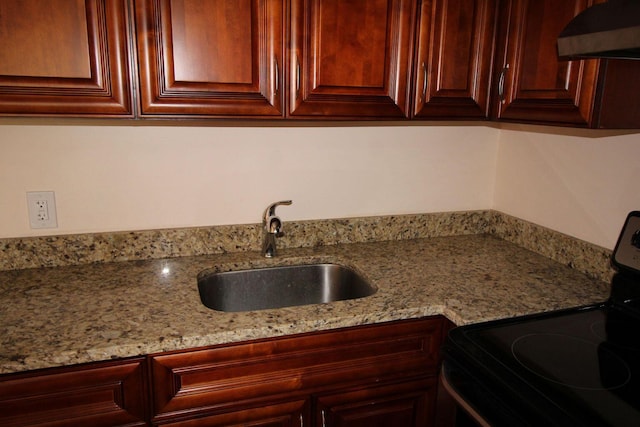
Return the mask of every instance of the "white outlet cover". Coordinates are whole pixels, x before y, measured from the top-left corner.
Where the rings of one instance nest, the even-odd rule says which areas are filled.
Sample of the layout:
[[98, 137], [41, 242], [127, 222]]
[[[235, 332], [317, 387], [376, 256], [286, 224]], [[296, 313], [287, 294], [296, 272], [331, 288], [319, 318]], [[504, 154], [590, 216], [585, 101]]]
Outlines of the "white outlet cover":
[[52, 191], [40, 191], [38, 192], [27, 192], [27, 202], [30, 226], [33, 229], [38, 229], [57, 228], [57, 217], [55, 199], [55, 193]]

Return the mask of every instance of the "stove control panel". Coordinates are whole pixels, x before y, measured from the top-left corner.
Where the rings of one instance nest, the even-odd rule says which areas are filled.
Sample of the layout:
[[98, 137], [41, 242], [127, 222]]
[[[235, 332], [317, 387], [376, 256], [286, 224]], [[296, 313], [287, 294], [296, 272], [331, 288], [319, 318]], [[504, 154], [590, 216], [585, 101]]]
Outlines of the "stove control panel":
[[619, 268], [630, 270], [636, 273], [640, 274], [640, 211], [633, 211], [628, 216], [624, 225], [613, 253], [613, 263]]

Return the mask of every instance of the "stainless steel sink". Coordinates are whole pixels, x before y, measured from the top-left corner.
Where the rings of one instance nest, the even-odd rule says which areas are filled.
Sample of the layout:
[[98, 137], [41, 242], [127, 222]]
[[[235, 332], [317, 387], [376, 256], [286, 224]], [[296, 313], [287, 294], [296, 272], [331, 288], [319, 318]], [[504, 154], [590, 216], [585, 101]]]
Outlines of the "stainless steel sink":
[[209, 274], [201, 273], [198, 278], [198, 287], [202, 303], [207, 307], [215, 310], [229, 312], [246, 311], [325, 303], [335, 301], [362, 298], [373, 294], [378, 290], [351, 268], [335, 264], [312, 264], [243, 270]]

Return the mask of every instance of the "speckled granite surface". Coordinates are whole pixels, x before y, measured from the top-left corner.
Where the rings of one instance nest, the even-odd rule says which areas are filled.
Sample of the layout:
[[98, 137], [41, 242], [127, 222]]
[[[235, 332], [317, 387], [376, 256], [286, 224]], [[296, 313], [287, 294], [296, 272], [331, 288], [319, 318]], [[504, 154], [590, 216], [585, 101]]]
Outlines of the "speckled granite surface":
[[[261, 224], [238, 225], [107, 233], [0, 239], [0, 270], [4, 270], [84, 264], [98, 262], [112, 262], [200, 255], [259, 250], [261, 246]], [[393, 240], [466, 234], [476, 234], [485, 232], [493, 214], [489, 211], [457, 212], [303, 221], [285, 221], [285, 235], [278, 240], [278, 248], [309, 247], [346, 243]]]
[[612, 251], [571, 237], [538, 225], [495, 211], [486, 232], [516, 244], [582, 272], [605, 281], [610, 281], [613, 273], [610, 262]]
[[[279, 258], [268, 260], [250, 250], [213, 255], [185, 256], [176, 258], [2, 271], [0, 278], [0, 373], [5, 373], [210, 345], [250, 339], [440, 314], [459, 324], [463, 324], [593, 303], [606, 299], [610, 290], [607, 282], [586, 275], [493, 235], [476, 233], [475, 229], [466, 235], [282, 249]], [[312, 262], [335, 262], [353, 267], [379, 289], [375, 295], [358, 300], [244, 313], [221, 313], [205, 308], [199, 301], [196, 277], [205, 268], [219, 271], [284, 264], [299, 264]], [[420, 233], [414, 225], [407, 226], [408, 237], [419, 237]], [[492, 213], [478, 213], [478, 223]], [[288, 228], [290, 235], [295, 237], [296, 229]]]
[[[361, 242], [386, 241], [445, 236], [490, 233], [593, 276], [609, 281], [611, 273], [609, 263], [610, 251], [528, 222], [494, 211], [468, 211], [307, 221], [286, 221], [286, 235], [277, 242], [281, 248], [310, 247]], [[22, 238], [0, 239], [0, 271], [5, 270], [87, 264], [99, 262], [114, 262], [226, 253], [259, 250], [261, 233], [259, 224], [194, 228]]]

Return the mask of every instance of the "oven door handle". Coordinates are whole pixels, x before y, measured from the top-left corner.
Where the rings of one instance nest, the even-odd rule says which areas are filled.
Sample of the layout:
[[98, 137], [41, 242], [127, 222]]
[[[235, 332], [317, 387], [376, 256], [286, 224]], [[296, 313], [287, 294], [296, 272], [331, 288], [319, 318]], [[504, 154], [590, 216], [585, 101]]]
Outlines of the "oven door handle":
[[444, 365], [445, 361], [440, 371], [440, 381], [444, 389], [454, 400], [458, 406], [462, 409], [481, 427], [492, 427], [490, 423], [489, 423], [455, 390], [448, 380], [445, 373], [445, 367]]

